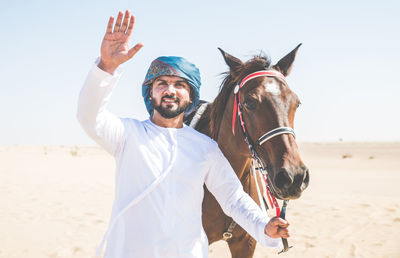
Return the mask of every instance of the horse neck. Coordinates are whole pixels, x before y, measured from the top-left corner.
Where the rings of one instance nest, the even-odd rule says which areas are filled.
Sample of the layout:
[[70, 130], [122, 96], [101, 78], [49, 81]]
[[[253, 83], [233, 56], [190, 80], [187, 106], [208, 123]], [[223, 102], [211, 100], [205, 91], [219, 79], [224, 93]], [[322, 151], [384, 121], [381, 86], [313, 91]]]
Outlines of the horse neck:
[[223, 118], [218, 129], [218, 135], [212, 135], [213, 130], [210, 128], [211, 122], [211, 109], [210, 104], [203, 114], [196, 127], [196, 130], [213, 138], [217, 136], [217, 142], [220, 149], [231, 165], [240, 180], [246, 176], [246, 172], [249, 171], [251, 160], [249, 157], [248, 148], [244, 141], [241, 137], [241, 132], [239, 131], [234, 136], [232, 133], [231, 128], [229, 124], [229, 119], [225, 119], [226, 116]]

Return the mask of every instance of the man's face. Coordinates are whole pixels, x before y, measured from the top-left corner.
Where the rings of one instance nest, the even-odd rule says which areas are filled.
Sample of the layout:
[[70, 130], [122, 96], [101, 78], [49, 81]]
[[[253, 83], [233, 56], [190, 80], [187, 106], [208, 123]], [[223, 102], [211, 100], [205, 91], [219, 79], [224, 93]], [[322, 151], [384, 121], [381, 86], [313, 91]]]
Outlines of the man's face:
[[154, 108], [162, 117], [167, 118], [173, 118], [179, 115], [187, 109], [191, 102], [190, 97], [190, 85], [183, 79], [177, 76], [160, 76], [153, 82], [151, 91], [150, 95], [152, 99], [152, 104]]

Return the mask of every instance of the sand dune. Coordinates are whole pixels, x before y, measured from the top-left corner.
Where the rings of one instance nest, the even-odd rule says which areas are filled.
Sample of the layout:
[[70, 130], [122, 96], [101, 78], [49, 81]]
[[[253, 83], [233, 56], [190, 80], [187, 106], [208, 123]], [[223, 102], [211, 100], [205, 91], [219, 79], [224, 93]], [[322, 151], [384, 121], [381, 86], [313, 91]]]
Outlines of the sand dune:
[[[92, 257], [106, 229], [113, 199], [113, 179], [114, 163], [112, 157], [97, 147], [55, 146], [2, 146], [0, 152], [0, 257]], [[304, 161], [311, 171], [310, 185], [299, 200], [290, 201], [286, 217], [291, 223], [292, 236], [288, 242], [294, 246], [288, 253], [277, 255], [278, 250], [257, 247], [255, 257], [400, 257], [400, 143], [345, 143], [301, 143], [300, 149]], [[210, 249], [210, 257], [230, 257], [226, 244], [221, 241], [212, 245]]]

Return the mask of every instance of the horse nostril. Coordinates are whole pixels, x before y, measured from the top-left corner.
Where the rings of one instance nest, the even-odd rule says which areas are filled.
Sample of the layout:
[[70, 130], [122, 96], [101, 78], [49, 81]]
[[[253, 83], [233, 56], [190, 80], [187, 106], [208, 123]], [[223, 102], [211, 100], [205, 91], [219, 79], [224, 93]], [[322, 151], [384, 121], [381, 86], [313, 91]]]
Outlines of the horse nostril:
[[305, 172], [304, 174], [305, 174], [303, 182], [307, 184], [309, 183], [309, 171], [307, 168]]
[[303, 190], [308, 186], [309, 182], [309, 171], [306, 167], [305, 170], [302, 184], [301, 185], [301, 190]]
[[287, 170], [283, 168], [281, 168], [279, 172], [275, 178], [275, 183], [278, 188], [283, 189], [287, 189], [292, 185], [293, 181], [293, 177], [289, 174]]

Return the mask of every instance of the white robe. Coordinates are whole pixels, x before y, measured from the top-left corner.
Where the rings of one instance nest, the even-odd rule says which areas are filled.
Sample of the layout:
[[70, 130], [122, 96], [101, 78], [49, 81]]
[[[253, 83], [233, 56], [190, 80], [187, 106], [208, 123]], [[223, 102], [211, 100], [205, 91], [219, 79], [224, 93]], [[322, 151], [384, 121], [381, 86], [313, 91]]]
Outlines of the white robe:
[[[187, 126], [178, 129], [160, 127], [148, 120], [122, 119], [105, 110], [112, 91], [120, 76], [120, 70], [111, 76], [94, 65], [88, 75], [80, 94], [77, 117], [87, 134], [116, 158], [115, 187], [115, 195], [109, 227], [104, 239], [106, 243], [105, 257], [113, 258], [158, 257], [208, 257], [208, 241], [202, 225], [201, 217], [202, 213], [203, 187], [204, 183], [216, 198], [225, 213], [230, 216], [261, 244], [265, 246], [277, 247], [281, 239], [273, 239], [264, 234], [264, 228], [269, 219], [249, 196], [244, 192], [241, 184], [228, 162], [212, 139]], [[98, 255], [104, 248], [102, 243]]]

